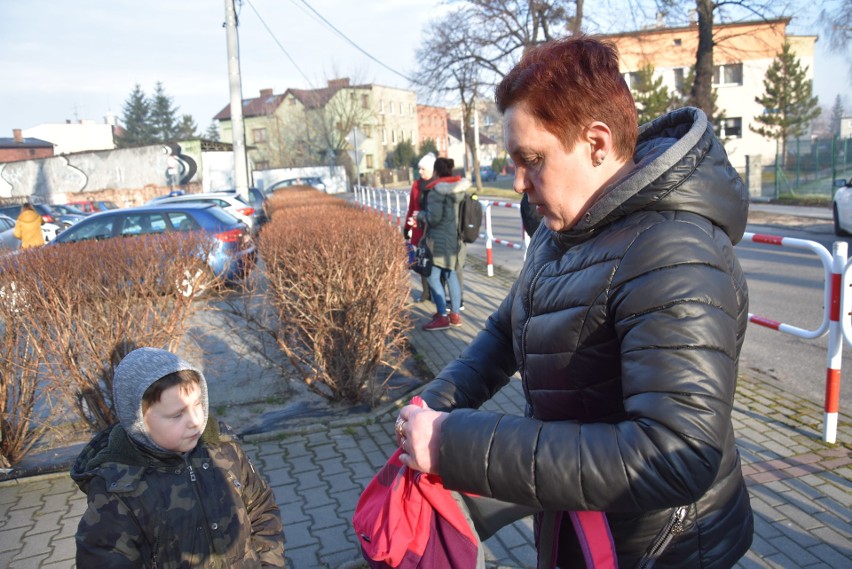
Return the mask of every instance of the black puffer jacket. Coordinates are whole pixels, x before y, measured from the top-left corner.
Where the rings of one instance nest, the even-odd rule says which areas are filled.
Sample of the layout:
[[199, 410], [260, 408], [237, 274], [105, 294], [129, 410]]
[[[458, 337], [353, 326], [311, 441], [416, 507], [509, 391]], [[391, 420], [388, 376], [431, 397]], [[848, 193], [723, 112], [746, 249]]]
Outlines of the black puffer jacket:
[[[747, 219], [747, 193], [702, 111], [686, 107], [641, 127], [633, 173], [609, 187], [570, 231], [556, 234], [542, 225], [533, 238], [523, 270], [506, 299], [464, 353], [442, 371], [422, 396], [433, 409], [454, 410], [443, 424], [439, 468], [447, 487], [549, 510], [566, 511], [593, 510], [606, 512], [622, 568], [634, 567], [679, 506], [688, 506], [685, 522], [655, 567], [728, 568], [751, 546], [753, 520], [730, 421], [740, 353], [747, 322], [747, 288], [732, 245], [741, 239]], [[491, 397], [519, 369], [521, 373], [529, 419], [472, 410]], [[563, 523], [559, 541], [559, 567], [576, 567], [583, 561], [570, 523]]]

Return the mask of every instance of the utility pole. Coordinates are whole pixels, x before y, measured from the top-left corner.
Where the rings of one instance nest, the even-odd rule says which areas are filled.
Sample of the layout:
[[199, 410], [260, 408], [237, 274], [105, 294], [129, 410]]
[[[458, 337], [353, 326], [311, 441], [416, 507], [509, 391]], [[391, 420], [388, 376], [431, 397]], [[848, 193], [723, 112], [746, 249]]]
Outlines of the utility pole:
[[234, 157], [234, 178], [237, 194], [248, 200], [248, 191], [249, 185], [247, 159], [242, 106], [241, 79], [239, 59], [239, 50], [236, 13], [234, 4], [234, 0], [225, 0], [228, 62], [230, 93], [230, 107], [232, 131], [232, 142]]

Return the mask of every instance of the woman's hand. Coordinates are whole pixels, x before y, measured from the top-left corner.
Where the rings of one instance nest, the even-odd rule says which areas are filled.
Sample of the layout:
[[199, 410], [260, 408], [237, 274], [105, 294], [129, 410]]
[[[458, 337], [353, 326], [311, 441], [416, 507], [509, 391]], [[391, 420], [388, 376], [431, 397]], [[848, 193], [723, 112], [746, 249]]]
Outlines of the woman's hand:
[[443, 422], [449, 415], [448, 413], [434, 411], [426, 407], [422, 408], [415, 405], [409, 405], [402, 408], [399, 415], [399, 425], [397, 429], [398, 441], [404, 453], [400, 455], [400, 460], [405, 466], [425, 473], [438, 474], [438, 465], [441, 435], [441, 426]]

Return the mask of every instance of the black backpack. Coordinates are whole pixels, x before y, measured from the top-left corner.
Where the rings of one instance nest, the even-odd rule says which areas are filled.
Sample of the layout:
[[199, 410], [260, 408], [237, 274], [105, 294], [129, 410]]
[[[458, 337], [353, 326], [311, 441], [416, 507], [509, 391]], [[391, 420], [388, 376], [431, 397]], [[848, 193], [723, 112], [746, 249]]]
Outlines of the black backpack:
[[478, 239], [482, 222], [483, 212], [483, 207], [479, 202], [475, 194], [466, 193], [459, 206], [458, 215], [458, 237], [465, 243], [473, 243]]

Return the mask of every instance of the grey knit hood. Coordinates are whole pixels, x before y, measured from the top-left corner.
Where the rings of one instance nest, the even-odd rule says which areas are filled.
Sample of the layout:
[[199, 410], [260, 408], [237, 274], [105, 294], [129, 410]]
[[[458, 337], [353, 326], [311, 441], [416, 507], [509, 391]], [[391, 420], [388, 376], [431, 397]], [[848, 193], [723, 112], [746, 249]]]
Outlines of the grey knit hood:
[[119, 421], [132, 440], [145, 448], [162, 453], [174, 453], [157, 445], [149, 436], [144, 424], [142, 410], [142, 399], [145, 392], [155, 381], [169, 374], [184, 370], [190, 370], [199, 374], [201, 395], [205, 426], [208, 419], [208, 394], [206, 380], [200, 370], [168, 351], [155, 348], [143, 347], [133, 351], [124, 357], [115, 369], [113, 387], [113, 401]]

